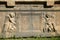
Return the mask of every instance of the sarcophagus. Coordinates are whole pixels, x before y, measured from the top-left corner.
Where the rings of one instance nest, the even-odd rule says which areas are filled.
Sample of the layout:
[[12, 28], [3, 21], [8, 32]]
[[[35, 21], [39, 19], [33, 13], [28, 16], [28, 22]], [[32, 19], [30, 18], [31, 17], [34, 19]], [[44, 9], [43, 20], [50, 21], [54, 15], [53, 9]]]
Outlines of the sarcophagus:
[[31, 36], [38, 37], [49, 37], [56, 36], [60, 36], [60, 2], [59, 4], [60, 1], [58, 0], [49, 0], [51, 1], [47, 0], [36, 0], [38, 1], [31, 0], [28, 1], [28, 0], [23, 1], [25, 0], [21, 1], [23, 0], [17, 0], [11, 1], [13, 0], [9, 1], [11, 0], [0, 0], [0, 5], [1, 3], [0, 8], [0, 38], [3, 37], [7, 38], [10, 37], [33, 37]]

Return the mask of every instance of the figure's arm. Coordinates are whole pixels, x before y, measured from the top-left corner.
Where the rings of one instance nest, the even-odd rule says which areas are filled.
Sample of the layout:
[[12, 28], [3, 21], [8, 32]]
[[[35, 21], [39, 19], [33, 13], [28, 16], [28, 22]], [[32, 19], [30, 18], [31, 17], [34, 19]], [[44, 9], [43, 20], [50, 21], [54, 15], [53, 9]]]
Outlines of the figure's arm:
[[11, 18], [9, 19], [11, 23], [16, 24], [15, 21], [15, 19], [13, 18]]

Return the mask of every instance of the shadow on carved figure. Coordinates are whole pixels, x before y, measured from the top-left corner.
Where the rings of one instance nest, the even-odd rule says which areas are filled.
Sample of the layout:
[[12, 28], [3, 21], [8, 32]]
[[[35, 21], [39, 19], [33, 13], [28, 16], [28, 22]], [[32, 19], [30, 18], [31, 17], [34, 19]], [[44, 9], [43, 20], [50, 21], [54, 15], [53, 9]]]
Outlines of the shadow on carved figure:
[[54, 16], [53, 15], [45, 14], [44, 21], [45, 19], [45, 28], [43, 28], [43, 32], [56, 32], [55, 27]]
[[15, 13], [11, 12], [13, 13], [9, 13], [6, 17], [5, 19], [7, 19], [5, 21], [3, 33], [7, 36], [4, 37], [8, 36], [7, 37], [13, 36], [15, 31], [16, 31], [16, 27], [15, 24], [16, 26], [15, 17]]

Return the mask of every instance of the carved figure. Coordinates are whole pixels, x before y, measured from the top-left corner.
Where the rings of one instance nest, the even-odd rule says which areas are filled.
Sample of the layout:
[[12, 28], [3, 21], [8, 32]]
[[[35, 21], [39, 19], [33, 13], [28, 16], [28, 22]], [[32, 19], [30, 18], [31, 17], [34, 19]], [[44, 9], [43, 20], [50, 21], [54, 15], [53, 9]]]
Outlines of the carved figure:
[[15, 17], [15, 13], [11, 12], [13, 13], [9, 13], [6, 17], [6, 20], [4, 26], [4, 33], [9, 36], [10, 34], [15, 32], [16, 31], [16, 27], [15, 24], [16, 26]]
[[53, 15], [46, 14], [44, 19], [45, 19], [46, 22], [45, 23], [46, 27], [45, 25], [45, 29], [42, 30], [44, 31], [51, 32], [55, 32], [56, 31], [55, 28], [54, 17]]

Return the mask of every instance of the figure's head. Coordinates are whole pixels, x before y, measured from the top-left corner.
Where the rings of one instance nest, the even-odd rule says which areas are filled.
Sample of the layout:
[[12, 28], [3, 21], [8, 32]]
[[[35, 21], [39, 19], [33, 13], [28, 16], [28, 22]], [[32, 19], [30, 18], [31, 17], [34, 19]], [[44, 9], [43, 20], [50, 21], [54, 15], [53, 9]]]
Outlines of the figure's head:
[[51, 14], [46, 14], [46, 16], [45, 14], [46, 18], [53, 18], [55, 17]]
[[15, 13], [13, 12], [12, 12], [9, 14], [12, 18], [15, 17]]

